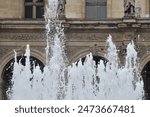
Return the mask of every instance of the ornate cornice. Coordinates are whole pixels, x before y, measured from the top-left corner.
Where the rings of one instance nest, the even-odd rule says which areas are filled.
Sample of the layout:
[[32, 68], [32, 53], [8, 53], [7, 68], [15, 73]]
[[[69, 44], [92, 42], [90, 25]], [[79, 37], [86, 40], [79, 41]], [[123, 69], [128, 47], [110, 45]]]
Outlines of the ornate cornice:
[[31, 20], [17, 19], [0, 19], [0, 28], [3, 29], [45, 29], [45, 21], [43, 20]]
[[[67, 41], [94, 41], [92, 42], [97, 41], [106, 41], [109, 34], [110, 33], [90, 33], [86, 32], [88, 33], [72, 33], [66, 34]], [[113, 39], [118, 40], [120, 40], [122, 37], [122, 35], [118, 33], [114, 33], [110, 32], [113, 38]]]

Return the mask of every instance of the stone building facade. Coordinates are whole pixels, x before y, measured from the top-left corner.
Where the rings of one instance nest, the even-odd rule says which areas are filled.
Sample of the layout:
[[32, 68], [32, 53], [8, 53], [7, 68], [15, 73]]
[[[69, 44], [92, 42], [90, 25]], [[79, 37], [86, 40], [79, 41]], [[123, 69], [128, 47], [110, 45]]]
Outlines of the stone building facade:
[[[106, 40], [108, 35], [111, 34], [114, 42], [119, 50], [119, 55], [121, 59], [121, 64], [124, 64], [124, 58], [126, 54], [126, 45], [133, 40], [135, 44], [139, 59], [140, 70], [143, 74], [145, 85], [145, 87], [148, 93], [150, 89], [150, 82], [148, 72], [144, 74], [145, 73], [141, 71], [149, 70], [150, 64], [149, 65], [150, 57], [150, 7], [150, 0], [135, 0], [134, 6], [135, 14], [131, 17], [125, 16], [125, 0], [66, 0], [65, 9], [65, 18], [61, 19], [65, 28], [66, 40], [66, 54], [70, 63], [77, 61], [80, 58], [84, 58], [88, 53], [92, 52], [94, 56], [99, 56], [105, 58], [106, 48]], [[45, 23], [44, 18], [40, 17], [42, 13], [40, 10], [45, 10], [49, 0], [0, 0], [0, 63], [0, 85], [3, 90], [4, 84], [4, 78], [6, 69], [8, 64], [14, 57], [13, 49], [17, 50], [18, 56], [22, 56], [25, 50], [26, 45], [30, 43], [31, 51], [31, 56], [35, 58], [45, 64], [45, 48], [46, 44], [45, 40]], [[3, 98], [2, 95], [3, 91], [1, 90], [1, 99]]]

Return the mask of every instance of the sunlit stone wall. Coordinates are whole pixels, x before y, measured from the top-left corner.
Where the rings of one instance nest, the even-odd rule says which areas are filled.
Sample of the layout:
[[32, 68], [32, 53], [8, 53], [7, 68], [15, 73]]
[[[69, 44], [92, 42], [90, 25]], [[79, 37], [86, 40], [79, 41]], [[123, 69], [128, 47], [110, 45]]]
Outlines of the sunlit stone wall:
[[[24, 18], [24, 0], [0, 0], [0, 18]], [[66, 5], [66, 17], [69, 18], [77, 18], [84, 19], [85, 17], [86, 10], [85, 5], [85, 1], [87, 0], [66, 0], [67, 4]], [[124, 12], [123, 1], [125, 0], [107, 0], [107, 18], [121, 18], [124, 16]], [[141, 13], [141, 17], [145, 17], [148, 16], [149, 12], [149, 0], [140, 0]], [[46, 6], [48, 2], [47, 1], [49, 0], [44, 0], [45, 6]]]
[[0, 0], [0, 18], [23, 18], [24, 9], [23, 8], [24, 4], [23, 1], [25, 0]]
[[66, 0], [67, 4], [66, 5], [66, 17], [69, 18], [85, 18], [85, 0]]

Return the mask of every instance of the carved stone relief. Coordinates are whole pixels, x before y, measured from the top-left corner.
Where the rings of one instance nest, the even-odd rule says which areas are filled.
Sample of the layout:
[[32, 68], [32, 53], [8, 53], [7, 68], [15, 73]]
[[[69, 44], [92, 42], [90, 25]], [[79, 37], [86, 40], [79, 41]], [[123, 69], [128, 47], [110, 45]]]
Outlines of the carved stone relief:
[[125, 35], [125, 39], [128, 40], [133, 40], [135, 37], [134, 33], [126, 33]]
[[36, 33], [1, 33], [0, 36], [1, 42], [3, 38], [4, 39], [18, 41], [42, 41], [40, 40], [45, 41], [46, 39], [44, 38], [46, 38], [45, 34], [40, 33], [42, 34]]
[[124, 0], [124, 9], [125, 17], [131, 17], [135, 16], [135, 0]]
[[145, 41], [150, 39], [150, 33], [140, 33], [139, 36], [140, 34], [140, 39], [138, 40]]
[[[97, 33], [70, 33], [72, 34], [67, 34], [66, 36], [68, 41], [77, 41], [75, 40], [80, 41], [106, 41], [108, 36], [108, 32], [107, 34]], [[120, 34], [114, 33], [116, 34], [112, 34], [114, 40], [118, 40], [119, 38], [119, 41], [122, 37], [122, 35]]]
[[9, 52], [11, 52], [12, 50], [12, 53], [14, 49], [19, 49], [16, 47], [10, 47], [4, 46], [0, 46], [0, 60], [1, 62], [1, 58]]
[[58, 18], [61, 19], [65, 18], [65, 8], [66, 0], [58, 0], [58, 9], [57, 7]]
[[[1, 60], [2, 58], [3, 57], [7, 54], [11, 52], [12, 52], [13, 55], [13, 50], [17, 50], [16, 51], [21, 49], [22, 53], [21, 51], [22, 56], [25, 52], [26, 46], [22, 47], [16, 46], [1, 46], [0, 49], [0, 63], [3, 61]], [[45, 48], [40, 46], [32, 46], [30, 47], [32, 52], [32, 49], [34, 49], [42, 53], [45, 53]]]
[[68, 58], [70, 58], [75, 54], [80, 51], [84, 49], [87, 49], [87, 47], [77, 47], [73, 46], [75, 47], [67, 47], [66, 53], [67, 53]]

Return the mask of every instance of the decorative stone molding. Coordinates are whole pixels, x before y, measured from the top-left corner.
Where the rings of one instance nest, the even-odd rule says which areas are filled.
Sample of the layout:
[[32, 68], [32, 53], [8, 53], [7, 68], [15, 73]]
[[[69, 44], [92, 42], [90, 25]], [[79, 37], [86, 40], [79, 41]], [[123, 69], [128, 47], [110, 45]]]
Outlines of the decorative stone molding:
[[37, 46], [33, 46], [32, 45], [31, 50], [32, 48], [39, 51], [40, 52], [44, 54], [45, 52], [45, 47]]
[[46, 39], [46, 37], [44, 33], [1, 33], [0, 36], [1, 42], [3, 40], [7, 41], [6, 40], [21, 41], [45, 41]]
[[84, 46], [78, 47], [68, 47], [66, 52], [71, 65], [72, 62], [75, 62], [81, 58], [84, 57], [91, 52], [93, 55], [104, 57], [104, 56], [106, 52], [104, 49], [104, 47], [101, 47], [97, 45], [93, 45], [95, 46], [88, 47]]
[[[2, 57], [8, 53], [11, 52], [13, 53], [13, 50], [22, 50], [22, 54], [25, 52], [26, 46], [22, 47], [16, 46], [0, 46], [0, 61]], [[36, 50], [42, 53], [46, 52], [45, 51], [45, 48], [41, 46], [32, 46], [30, 47], [32, 52], [32, 49]]]
[[[67, 41], [94, 41], [92, 42], [97, 41], [101, 41], [106, 42], [107, 38], [109, 34], [110, 33], [71, 33], [66, 35]], [[112, 33], [110, 32], [113, 38], [113, 40], [118, 40], [122, 39], [123, 36], [121, 34], [117, 33]]]
[[71, 56], [73, 56], [77, 53], [82, 50], [87, 49], [87, 47], [67, 47], [66, 52], [69, 59], [73, 57]]
[[128, 40], [133, 40], [135, 37], [134, 33], [132, 31], [131, 33], [129, 32], [125, 34], [125, 39]]
[[[1, 45], [0, 50], [0, 55], [1, 53], [0, 60], [0, 76], [1, 78], [1, 74], [5, 65], [12, 59], [14, 58], [14, 54], [13, 50], [15, 49], [17, 53], [18, 56], [23, 55], [24, 55], [26, 47], [26, 46], [21, 47], [17, 46], [16, 47], [12, 46], [4, 46], [2, 47]], [[33, 46], [31, 47], [30, 48], [31, 52], [31, 56], [32, 56], [38, 59], [45, 64], [45, 60], [44, 47], [35, 46], [35, 47]]]
[[12, 51], [12, 53], [14, 49], [18, 49], [20, 47], [15, 47], [9, 46], [11, 47], [4, 46], [0, 46], [0, 61], [1, 63], [1, 58], [8, 53]]
[[90, 48], [90, 53], [91, 51], [93, 55], [98, 55], [98, 53], [103, 51], [100, 46], [99, 46], [96, 44]]
[[140, 39], [141, 41], [145, 41], [150, 39], [150, 33], [140, 33]]
[[138, 67], [140, 67], [140, 71], [141, 73], [144, 67], [150, 60], [150, 54], [148, 52], [147, 54], [143, 54], [143, 56], [141, 56], [139, 62], [140, 62], [140, 66]]

